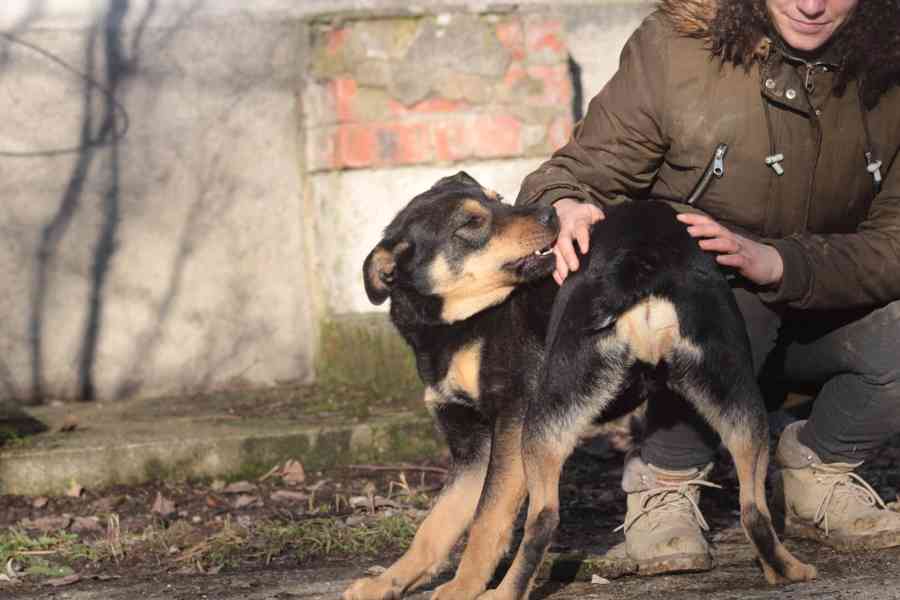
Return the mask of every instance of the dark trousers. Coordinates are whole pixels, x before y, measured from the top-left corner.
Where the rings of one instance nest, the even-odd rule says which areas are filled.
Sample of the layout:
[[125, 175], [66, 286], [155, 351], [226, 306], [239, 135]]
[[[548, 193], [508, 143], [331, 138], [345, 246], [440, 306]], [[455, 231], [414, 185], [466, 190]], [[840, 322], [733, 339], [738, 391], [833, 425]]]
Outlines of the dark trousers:
[[[800, 441], [815, 451], [824, 462], [862, 462], [890, 437], [900, 431], [900, 300], [874, 310], [821, 312], [775, 309], [763, 303], [750, 291], [737, 287], [734, 292], [749, 333], [755, 370], [764, 388], [772, 383], [818, 387], [810, 418], [799, 434]], [[716, 434], [679, 398], [653, 398], [648, 406], [646, 432], [641, 452], [644, 461], [663, 468], [680, 470], [705, 465], [712, 461], [719, 443]]]

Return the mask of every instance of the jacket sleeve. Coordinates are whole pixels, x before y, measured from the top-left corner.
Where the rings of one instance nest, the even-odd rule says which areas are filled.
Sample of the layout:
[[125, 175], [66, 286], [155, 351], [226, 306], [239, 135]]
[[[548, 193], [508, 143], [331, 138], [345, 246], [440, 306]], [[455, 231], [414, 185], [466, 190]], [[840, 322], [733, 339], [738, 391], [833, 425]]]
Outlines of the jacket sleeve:
[[784, 271], [781, 286], [760, 296], [765, 302], [780, 303], [800, 309], [844, 309], [880, 306], [900, 299], [900, 166], [899, 155], [893, 157], [881, 191], [874, 199], [867, 217], [853, 233], [829, 234], [800, 234], [777, 240], [763, 240], [778, 250], [784, 262]]
[[658, 170], [667, 147], [661, 116], [663, 112], [667, 53], [665, 49], [666, 41], [673, 34], [661, 15], [654, 13], [632, 34], [621, 53], [619, 70], [591, 101], [585, 118], [575, 126], [572, 138], [547, 161], [524, 179], [515, 204], [539, 203], [549, 205], [565, 196], [585, 201], [591, 200], [604, 204], [623, 197], [636, 197], [649, 188]]

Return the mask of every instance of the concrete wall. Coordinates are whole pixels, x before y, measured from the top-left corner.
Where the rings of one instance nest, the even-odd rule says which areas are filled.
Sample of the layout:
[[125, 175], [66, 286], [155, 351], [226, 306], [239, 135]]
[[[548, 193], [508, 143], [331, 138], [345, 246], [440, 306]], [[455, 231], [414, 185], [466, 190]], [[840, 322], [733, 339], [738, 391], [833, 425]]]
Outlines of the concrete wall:
[[[0, 398], [94, 397], [109, 398], [212, 389], [238, 381], [259, 385], [313, 379], [320, 323], [369, 309], [359, 278], [360, 263], [396, 209], [440, 176], [463, 168], [512, 199], [521, 178], [566, 137], [571, 123], [576, 82], [564, 76], [569, 53], [580, 67], [585, 102], [615, 68], [619, 46], [651, 6], [645, 1], [521, 2], [516, 10], [485, 0], [410, 4], [391, 0], [272, 0], [250, 3], [233, 0], [7, 0], [0, 8], [0, 214]], [[459, 83], [444, 88], [436, 67]], [[527, 75], [516, 86], [509, 83], [515, 68]], [[353, 133], [378, 140], [368, 150]], [[529, 23], [544, 28], [529, 38]]]

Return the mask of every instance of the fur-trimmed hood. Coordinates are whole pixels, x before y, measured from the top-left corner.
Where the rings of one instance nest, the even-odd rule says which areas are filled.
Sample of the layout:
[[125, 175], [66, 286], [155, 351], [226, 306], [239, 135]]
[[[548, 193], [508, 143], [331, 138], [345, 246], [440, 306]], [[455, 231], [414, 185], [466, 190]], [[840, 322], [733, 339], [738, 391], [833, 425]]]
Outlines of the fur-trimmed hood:
[[[895, 85], [900, 85], [900, 0], [860, 0], [855, 12], [830, 43], [829, 53], [840, 57], [841, 66], [835, 79], [835, 93], [842, 94], [851, 80], [861, 81], [862, 97], [867, 107], [874, 106], [882, 94]], [[765, 0], [660, 0], [659, 8], [671, 21], [676, 31], [687, 36], [707, 40], [711, 52], [725, 61], [750, 67], [754, 62], [767, 60], [774, 46]]]

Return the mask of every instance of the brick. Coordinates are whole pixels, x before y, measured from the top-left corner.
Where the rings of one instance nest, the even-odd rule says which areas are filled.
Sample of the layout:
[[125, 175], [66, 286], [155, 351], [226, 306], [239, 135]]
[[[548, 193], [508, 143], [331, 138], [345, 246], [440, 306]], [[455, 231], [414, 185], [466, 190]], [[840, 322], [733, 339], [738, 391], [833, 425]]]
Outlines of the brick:
[[469, 117], [460, 117], [453, 119], [446, 119], [432, 126], [435, 155], [435, 159], [442, 162], [450, 162], [463, 160], [471, 157], [473, 153], [473, 134]]
[[573, 121], [571, 116], [561, 116], [554, 119], [551, 123], [548, 129], [547, 141], [551, 148], [551, 152], [561, 147], [567, 143], [571, 137], [573, 126]]
[[332, 55], [336, 54], [342, 50], [349, 36], [349, 30], [346, 28], [338, 28], [329, 31], [326, 36], [326, 51]]
[[434, 97], [419, 102], [410, 107], [408, 107], [395, 100], [391, 100], [389, 107], [391, 114], [395, 116], [404, 116], [412, 114], [450, 113], [462, 111], [468, 107], [468, 103], [461, 100], [455, 100], [439, 97]]
[[337, 118], [341, 122], [350, 122], [355, 120], [354, 109], [354, 104], [358, 90], [357, 82], [351, 78], [335, 78], [331, 84], [333, 97], [335, 102]]
[[474, 123], [475, 155], [482, 158], [490, 158], [522, 155], [522, 123], [510, 115], [501, 114], [499, 115], [483, 115], [476, 118]]
[[425, 123], [405, 123], [397, 122], [378, 126], [376, 131], [379, 163], [397, 165], [416, 164], [430, 161], [433, 155], [431, 142], [430, 127]]
[[567, 65], [563, 64], [555, 65], [532, 65], [527, 68], [528, 77], [541, 83], [541, 90], [540, 94], [529, 95], [527, 100], [531, 104], [558, 106], [565, 106], [571, 101], [573, 92]]
[[336, 166], [356, 168], [372, 166], [376, 164], [379, 158], [379, 141], [376, 128], [370, 125], [349, 124], [339, 126], [337, 134], [336, 153]]
[[564, 30], [561, 22], [555, 19], [547, 20], [536, 20], [532, 19], [525, 22], [525, 45], [530, 59], [539, 59], [549, 60], [565, 58], [567, 51], [564, 41]]
[[510, 55], [513, 60], [520, 60], [524, 59], [526, 54], [525, 47], [525, 40], [522, 25], [520, 21], [517, 20], [513, 21], [508, 21], [497, 24], [496, 29], [496, 35], [502, 45], [509, 51]]

